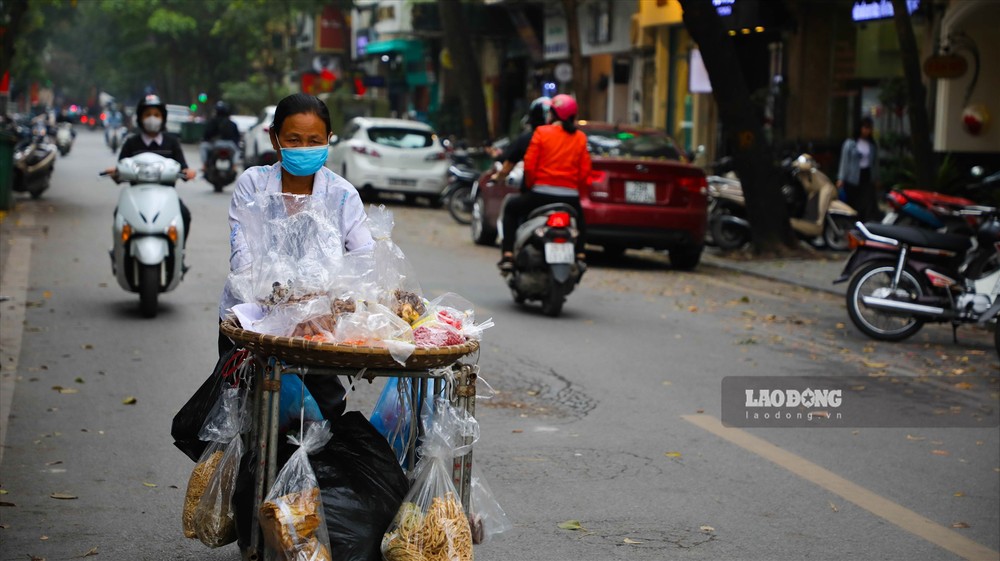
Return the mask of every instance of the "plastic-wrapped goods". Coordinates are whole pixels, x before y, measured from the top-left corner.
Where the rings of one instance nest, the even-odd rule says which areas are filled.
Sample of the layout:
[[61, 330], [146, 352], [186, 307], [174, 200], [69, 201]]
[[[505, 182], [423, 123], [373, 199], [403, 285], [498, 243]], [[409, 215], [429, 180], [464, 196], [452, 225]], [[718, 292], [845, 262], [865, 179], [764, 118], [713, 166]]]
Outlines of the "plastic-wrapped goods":
[[413, 324], [415, 344], [419, 347], [437, 347], [463, 344], [468, 340], [480, 340], [482, 336], [482, 331], [494, 325], [491, 319], [477, 325], [475, 321], [474, 307], [471, 302], [456, 294], [450, 292], [442, 295], [427, 304], [425, 313]]
[[[192, 472], [186, 492], [182, 517], [183, 534], [189, 538], [198, 538], [211, 547], [218, 547], [235, 540], [235, 529], [233, 525], [231, 503], [239, 462], [242, 455], [241, 429], [245, 420], [244, 415], [245, 395], [239, 388], [227, 387], [221, 391], [215, 407], [210, 412], [198, 436], [202, 440], [210, 443], [205, 449]], [[211, 524], [207, 527], [199, 526], [199, 522]]]
[[474, 463], [472, 467], [471, 480], [470, 507], [469, 519], [473, 537], [473, 543], [477, 544], [489, 542], [493, 537], [513, 529], [513, 525], [500, 505], [488, 484], [478, 464]]
[[456, 451], [461, 452], [454, 444], [462, 437], [455, 434], [456, 421], [462, 421], [445, 399], [435, 400], [433, 413], [427, 427], [427, 434], [420, 448], [421, 456], [412, 475], [412, 486], [396, 516], [383, 538], [381, 547], [384, 561], [473, 561], [473, 542], [469, 520], [457, 496], [450, 470]]
[[342, 344], [353, 344], [388, 348], [392, 357], [403, 365], [415, 349], [413, 329], [407, 323], [387, 308], [377, 303], [360, 303], [355, 312], [342, 314], [337, 321], [335, 342]]
[[423, 384], [425, 389], [424, 395], [429, 395], [434, 380], [427, 379], [419, 380], [409, 378], [391, 377], [386, 382], [370, 416], [371, 425], [386, 439], [396, 456], [398, 462], [402, 467], [406, 460], [406, 453], [410, 446], [414, 444], [416, 436], [412, 429], [418, 421], [413, 412], [421, 409], [420, 404], [414, 407], [413, 400], [413, 392], [414, 384]]
[[370, 205], [367, 214], [367, 224], [376, 243], [373, 250], [374, 264], [374, 283], [379, 289], [378, 302], [406, 319], [409, 324], [423, 313], [415, 309], [413, 313], [408, 313], [404, 308], [407, 304], [418, 307], [422, 304], [422, 291], [411, 266], [402, 251], [393, 241], [391, 237], [394, 221], [392, 213], [382, 205], [376, 206]]
[[304, 436], [299, 440], [290, 434], [289, 441], [299, 446], [276, 476], [275, 480], [259, 510], [259, 520], [265, 542], [284, 561], [331, 561], [329, 537], [322, 506], [318, 481], [309, 461], [308, 454], [322, 448], [331, 437], [329, 425], [325, 422], [307, 424]]

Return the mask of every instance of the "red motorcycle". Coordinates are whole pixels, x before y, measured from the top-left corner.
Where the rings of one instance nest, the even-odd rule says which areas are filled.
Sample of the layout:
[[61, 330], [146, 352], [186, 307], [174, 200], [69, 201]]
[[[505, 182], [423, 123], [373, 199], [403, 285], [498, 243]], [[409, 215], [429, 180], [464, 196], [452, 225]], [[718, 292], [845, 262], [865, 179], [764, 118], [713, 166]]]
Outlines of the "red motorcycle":
[[961, 213], [962, 209], [976, 205], [975, 201], [966, 198], [947, 195], [942, 193], [911, 189], [890, 191], [886, 196], [890, 209], [882, 220], [884, 225], [901, 225], [921, 227], [949, 233], [972, 234], [978, 226], [978, 217]]

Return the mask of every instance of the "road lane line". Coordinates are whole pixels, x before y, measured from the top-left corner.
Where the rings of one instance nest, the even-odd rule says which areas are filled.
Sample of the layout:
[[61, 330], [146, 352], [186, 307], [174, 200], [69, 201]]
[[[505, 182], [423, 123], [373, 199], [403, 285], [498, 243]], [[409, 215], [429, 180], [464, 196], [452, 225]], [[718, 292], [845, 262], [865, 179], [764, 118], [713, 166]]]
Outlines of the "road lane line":
[[919, 537], [970, 561], [1000, 561], [1000, 553], [967, 538], [923, 516], [843, 478], [824, 468], [745, 431], [736, 428], [724, 427], [718, 419], [709, 415], [682, 415], [684, 420], [770, 461], [800, 477], [809, 481], [827, 490], [887, 521]]
[[[11, 245], [0, 280], [0, 293], [10, 299], [0, 303], [0, 466], [2, 464], [6, 442], [6, 436], [17, 373], [24, 324], [26, 299], [29, 277], [31, 250], [31, 237], [16, 234], [11, 236]], [[34, 215], [25, 212], [20, 218], [20, 227], [34, 227]]]

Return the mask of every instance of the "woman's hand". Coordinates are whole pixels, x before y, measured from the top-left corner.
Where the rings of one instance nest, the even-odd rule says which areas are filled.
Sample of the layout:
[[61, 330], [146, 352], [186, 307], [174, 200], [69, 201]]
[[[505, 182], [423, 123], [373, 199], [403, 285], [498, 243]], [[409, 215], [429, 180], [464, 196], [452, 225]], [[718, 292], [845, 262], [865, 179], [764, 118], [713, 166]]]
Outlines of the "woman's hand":
[[185, 168], [182, 172], [186, 180], [190, 181], [191, 180], [195, 179], [196, 175], [196, 171], [193, 169], [189, 168]]

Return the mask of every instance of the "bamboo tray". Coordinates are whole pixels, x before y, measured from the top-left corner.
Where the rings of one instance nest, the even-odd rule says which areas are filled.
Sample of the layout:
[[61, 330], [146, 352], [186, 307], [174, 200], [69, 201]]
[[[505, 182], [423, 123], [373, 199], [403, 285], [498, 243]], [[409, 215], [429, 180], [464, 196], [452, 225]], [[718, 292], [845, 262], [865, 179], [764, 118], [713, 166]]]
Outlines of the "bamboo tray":
[[242, 329], [231, 316], [221, 323], [220, 331], [238, 344], [259, 355], [275, 356], [292, 364], [301, 365], [340, 368], [389, 368], [409, 370], [422, 370], [447, 366], [479, 349], [479, 342], [471, 340], [462, 345], [430, 348], [416, 348], [403, 366], [394, 359], [387, 348], [345, 345], [313, 341], [300, 337], [283, 337], [263, 334]]

